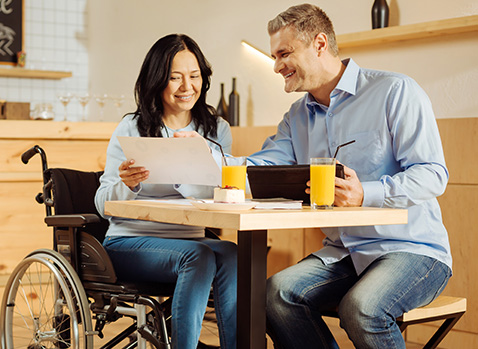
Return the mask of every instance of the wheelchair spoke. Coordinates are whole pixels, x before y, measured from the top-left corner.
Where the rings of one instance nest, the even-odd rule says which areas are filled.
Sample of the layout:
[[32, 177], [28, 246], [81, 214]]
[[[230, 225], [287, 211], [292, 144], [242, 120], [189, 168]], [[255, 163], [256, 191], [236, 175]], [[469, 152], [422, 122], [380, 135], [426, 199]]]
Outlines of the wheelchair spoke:
[[57, 261], [52, 250], [53, 257], [40, 253], [31, 257], [27, 257], [13, 272], [5, 291], [8, 299], [4, 299], [3, 305], [5, 310], [0, 319], [1, 329], [5, 334], [3, 339], [8, 348], [46, 349], [53, 348], [82, 348], [87, 349], [93, 341], [85, 334], [92, 329], [85, 329], [84, 325], [85, 321], [84, 316], [90, 316], [86, 296], [86, 308], [79, 304], [77, 289], [73, 285], [70, 275], [62, 266], [63, 260]]

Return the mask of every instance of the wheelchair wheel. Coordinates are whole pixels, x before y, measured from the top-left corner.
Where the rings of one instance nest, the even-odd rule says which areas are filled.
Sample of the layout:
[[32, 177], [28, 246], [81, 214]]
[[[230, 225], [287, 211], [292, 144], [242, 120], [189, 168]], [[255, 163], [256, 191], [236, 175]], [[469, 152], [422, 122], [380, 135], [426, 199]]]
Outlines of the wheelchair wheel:
[[1, 343], [3, 349], [13, 349], [20, 348], [24, 349], [71, 348], [85, 349], [93, 348], [92, 323], [86, 295], [78, 276], [66, 259], [57, 252], [47, 249], [34, 251], [22, 260], [12, 273], [7, 283], [2, 303], [0, 321]]

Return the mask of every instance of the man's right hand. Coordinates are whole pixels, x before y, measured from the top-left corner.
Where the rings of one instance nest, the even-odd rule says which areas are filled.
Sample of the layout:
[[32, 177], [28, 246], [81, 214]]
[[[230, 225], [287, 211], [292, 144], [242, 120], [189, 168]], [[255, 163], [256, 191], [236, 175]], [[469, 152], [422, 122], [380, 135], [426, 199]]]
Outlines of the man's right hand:
[[140, 183], [147, 179], [149, 176], [149, 171], [142, 167], [131, 167], [135, 161], [133, 160], [127, 160], [122, 162], [119, 168], [119, 175], [124, 184], [132, 190]]

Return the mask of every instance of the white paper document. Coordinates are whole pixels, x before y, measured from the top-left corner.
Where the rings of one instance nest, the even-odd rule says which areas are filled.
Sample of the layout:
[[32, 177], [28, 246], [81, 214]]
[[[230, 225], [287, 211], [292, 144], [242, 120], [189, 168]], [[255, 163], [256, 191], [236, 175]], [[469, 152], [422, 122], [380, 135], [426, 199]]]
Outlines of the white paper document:
[[221, 185], [221, 171], [214, 159], [207, 144], [203, 139], [198, 137], [178, 138], [134, 137], [118, 137], [119, 142], [127, 159], [135, 159], [134, 166], [143, 167], [150, 171], [149, 178], [143, 183], [164, 184], [189, 184], [210, 185], [212, 186]]

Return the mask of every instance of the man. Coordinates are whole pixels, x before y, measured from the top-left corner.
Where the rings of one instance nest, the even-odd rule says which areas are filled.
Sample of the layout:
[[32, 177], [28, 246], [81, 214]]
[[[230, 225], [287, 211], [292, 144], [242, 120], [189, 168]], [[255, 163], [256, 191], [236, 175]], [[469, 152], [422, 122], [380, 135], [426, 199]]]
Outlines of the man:
[[309, 163], [310, 157], [332, 157], [338, 145], [354, 140], [353, 144], [339, 149], [338, 158], [345, 167], [345, 179], [336, 178], [335, 206], [391, 207], [408, 209], [409, 224], [404, 225], [331, 228], [323, 229], [325, 234], [324, 247], [293, 266], [282, 271], [268, 279], [267, 321], [269, 333], [277, 348], [338, 348], [321, 315], [324, 310], [338, 308], [340, 323], [357, 348], [406, 348], [395, 318], [410, 310], [429, 303], [441, 293], [451, 275], [451, 256], [447, 233], [442, 223], [440, 210], [436, 197], [444, 192], [448, 178], [440, 139], [433, 111], [429, 99], [415, 81], [404, 75], [361, 68], [352, 59], [340, 60], [332, 24], [326, 14], [316, 6], [305, 4], [289, 8], [268, 23], [271, 51], [275, 60], [274, 71], [285, 78], [285, 92], [302, 91], [308, 93], [293, 104], [278, 126], [277, 134], [266, 140], [262, 150], [248, 158], [255, 165]]

